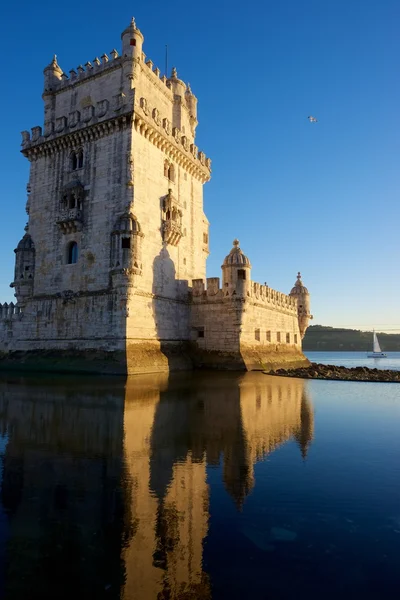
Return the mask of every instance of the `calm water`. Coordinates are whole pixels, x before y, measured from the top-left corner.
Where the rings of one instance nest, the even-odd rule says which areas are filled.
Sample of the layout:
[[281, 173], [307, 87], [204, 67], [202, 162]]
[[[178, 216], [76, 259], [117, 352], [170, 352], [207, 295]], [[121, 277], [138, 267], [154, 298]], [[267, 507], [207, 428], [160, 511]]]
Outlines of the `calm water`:
[[349, 368], [359, 366], [365, 366], [371, 368], [396, 370], [400, 370], [400, 352], [388, 352], [386, 358], [367, 358], [367, 352], [335, 352], [305, 352], [306, 356], [313, 362], [316, 362], [322, 364], [329, 364], [339, 366], [344, 366]]
[[194, 374], [140, 376], [124, 379], [2, 377], [0, 381], [0, 598], [8, 599], [101, 598], [136, 600], [257, 599], [396, 598], [400, 583], [400, 385], [294, 380], [255, 373], [237, 374], [198, 373]]

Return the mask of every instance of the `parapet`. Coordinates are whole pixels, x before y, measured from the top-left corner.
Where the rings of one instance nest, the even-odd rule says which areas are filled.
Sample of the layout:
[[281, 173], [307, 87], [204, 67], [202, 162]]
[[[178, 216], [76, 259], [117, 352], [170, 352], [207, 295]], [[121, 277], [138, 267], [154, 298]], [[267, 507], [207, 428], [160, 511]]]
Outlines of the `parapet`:
[[[288, 295], [256, 282], [251, 282], [248, 294], [241, 299], [243, 300], [259, 304], [280, 311], [290, 312], [297, 315], [297, 299]], [[204, 279], [197, 279], [192, 281], [192, 295], [195, 302], [202, 301], [229, 300], [241, 297], [236, 295], [235, 290], [231, 293], [226, 295], [223, 289], [220, 288], [220, 277], [212, 277], [206, 279], [206, 285]]]
[[12, 302], [8, 303], [0, 304], [0, 321], [8, 321], [17, 319], [21, 318], [22, 314], [22, 309], [18, 306]]
[[251, 297], [253, 301], [265, 303], [273, 305], [277, 308], [290, 310], [297, 313], [297, 299], [281, 292], [274, 290], [265, 284], [263, 285], [256, 282], [252, 282], [251, 291]]
[[203, 301], [210, 299], [214, 300], [223, 298], [222, 290], [220, 287], [220, 277], [212, 277], [206, 279], [206, 285], [204, 279], [197, 279], [192, 281], [192, 292], [193, 300], [196, 301], [202, 300]]

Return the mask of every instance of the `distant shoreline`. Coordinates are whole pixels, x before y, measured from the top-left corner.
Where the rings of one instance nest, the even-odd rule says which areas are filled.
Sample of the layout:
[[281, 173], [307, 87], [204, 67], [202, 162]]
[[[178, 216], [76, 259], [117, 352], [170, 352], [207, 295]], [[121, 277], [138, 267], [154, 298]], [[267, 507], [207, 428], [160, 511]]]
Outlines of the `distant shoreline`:
[[[320, 325], [308, 326], [302, 345], [303, 352], [326, 352], [330, 351], [339, 352], [370, 352], [372, 349], [372, 331], [370, 332], [341, 328], [336, 328]], [[400, 334], [378, 333], [380, 345], [383, 352], [400, 352]]]

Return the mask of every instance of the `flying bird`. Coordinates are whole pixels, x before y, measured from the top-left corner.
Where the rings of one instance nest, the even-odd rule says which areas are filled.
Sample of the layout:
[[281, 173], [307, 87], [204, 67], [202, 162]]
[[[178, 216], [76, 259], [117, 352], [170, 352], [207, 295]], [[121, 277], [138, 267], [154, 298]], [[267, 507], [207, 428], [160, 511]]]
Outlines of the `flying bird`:
[[307, 117], [308, 119], [311, 123], [315, 123], [318, 122], [316, 118], [312, 116], [309, 116]]

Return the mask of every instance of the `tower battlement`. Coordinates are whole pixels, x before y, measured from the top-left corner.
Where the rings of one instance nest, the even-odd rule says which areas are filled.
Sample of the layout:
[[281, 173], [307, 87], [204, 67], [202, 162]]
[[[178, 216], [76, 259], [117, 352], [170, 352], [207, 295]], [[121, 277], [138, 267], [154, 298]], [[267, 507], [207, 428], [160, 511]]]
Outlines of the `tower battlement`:
[[[109, 53], [70, 70], [68, 76], [59, 65], [56, 56], [44, 70], [44, 126], [35, 126], [22, 132], [22, 152], [29, 158], [35, 158], [42, 145], [63, 138], [63, 143], [73, 147], [78, 142], [84, 131], [94, 129], [94, 135], [105, 135], [123, 115], [124, 121], [132, 119], [137, 130], [167, 154], [192, 170], [204, 182], [209, 180], [211, 171], [211, 161], [195, 144], [195, 135], [197, 124], [197, 100], [190, 87], [178, 78], [177, 69], [173, 68], [170, 77], [160, 76], [161, 72], [142, 51], [144, 37], [132, 19], [131, 25], [121, 34], [122, 42], [121, 56], [115, 48]], [[47, 154], [51, 153], [51, 144], [44, 149]], [[72, 135], [71, 144], [67, 139]]]

